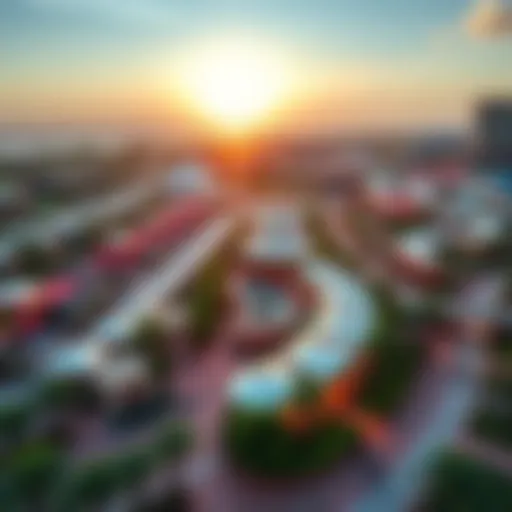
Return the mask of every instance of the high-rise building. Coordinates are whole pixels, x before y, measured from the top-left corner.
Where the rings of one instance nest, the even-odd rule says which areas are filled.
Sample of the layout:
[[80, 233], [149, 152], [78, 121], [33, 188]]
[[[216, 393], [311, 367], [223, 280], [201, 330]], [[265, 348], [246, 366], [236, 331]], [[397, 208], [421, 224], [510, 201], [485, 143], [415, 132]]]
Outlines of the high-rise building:
[[490, 171], [499, 170], [501, 171], [506, 170], [512, 173], [512, 97], [499, 100], [493, 100], [482, 103], [478, 111], [477, 120], [477, 138], [478, 152], [477, 157], [479, 166]]

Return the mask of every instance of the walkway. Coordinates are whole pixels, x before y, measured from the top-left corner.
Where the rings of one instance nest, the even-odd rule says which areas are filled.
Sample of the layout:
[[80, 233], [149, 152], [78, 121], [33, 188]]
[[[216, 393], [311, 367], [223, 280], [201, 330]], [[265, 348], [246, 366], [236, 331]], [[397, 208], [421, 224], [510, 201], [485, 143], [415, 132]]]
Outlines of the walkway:
[[[453, 315], [464, 321], [468, 325], [463, 331], [464, 338], [456, 345], [452, 357], [454, 365], [451, 369], [434, 360], [413, 392], [410, 405], [396, 427], [398, 444], [394, 447], [395, 453], [388, 462], [389, 466], [383, 470], [383, 475], [374, 479], [374, 490], [355, 501], [349, 509], [352, 512], [399, 512], [407, 510], [422, 489], [428, 476], [432, 455], [444, 446], [452, 442], [477, 398], [479, 373], [474, 370], [484, 361], [479, 337], [487, 335], [485, 330], [474, 331], [475, 322], [492, 319], [492, 313], [498, 307], [502, 284], [499, 277], [491, 275], [477, 278], [446, 305], [446, 309]], [[365, 268], [372, 270], [374, 263], [360, 252], [360, 260], [366, 263]], [[345, 227], [343, 236], [337, 236], [341, 243], [350, 241], [350, 231]], [[338, 224], [332, 217], [328, 221], [334, 234]], [[346, 510], [341, 504], [344, 498], [340, 493], [340, 506], [336, 510]], [[344, 245], [349, 248], [355, 245]]]
[[[423, 489], [428, 479], [432, 458], [444, 447], [453, 442], [460, 429], [478, 399], [479, 374], [473, 370], [483, 359], [483, 348], [480, 339], [468, 338], [467, 334], [455, 346], [451, 364], [446, 365], [434, 360], [424, 376], [424, 382], [411, 397], [411, 404], [398, 426], [402, 447], [396, 453], [383, 479], [377, 482], [370, 494], [363, 495], [350, 509], [351, 512], [401, 512], [407, 510]], [[453, 300], [460, 305], [465, 304], [468, 310], [474, 310], [476, 303], [485, 309], [488, 304], [483, 304], [480, 298], [480, 291], [489, 289], [494, 278], [486, 277], [475, 280], [470, 288], [472, 294], [467, 295], [467, 290]], [[489, 296], [488, 300], [495, 298]]]

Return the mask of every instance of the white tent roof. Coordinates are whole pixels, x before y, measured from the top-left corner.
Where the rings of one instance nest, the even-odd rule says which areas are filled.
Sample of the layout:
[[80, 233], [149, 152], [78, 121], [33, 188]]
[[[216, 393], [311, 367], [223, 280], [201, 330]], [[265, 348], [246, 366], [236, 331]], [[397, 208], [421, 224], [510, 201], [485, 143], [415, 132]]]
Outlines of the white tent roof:
[[349, 366], [360, 349], [367, 340], [376, 320], [376, 312], [371, 298], [361, 283], [350, 275], [330, 264], [314, 261], [307, 269], [308, 277], [319, 292], [319, 300], [317, 316], [288, 344], [262, 361], [251, 365], [241, 370], [234, 376], [229, 389], [231, 401], [239, 407], [271, 410], [281, 406], [290, 398], [299, 375], [305, 375], [321, 381], [327, 380]]
[[441, 240], [440, 235], [434, 228], [420, 228], [409, 232], [401, 236], [398, 241], [400, 250], [409, 258], [420, 263], [429, 264], [434, 264], [439, 254], [440, 244]]
[[303, 257], [307, 251], [307, 242], [303, 231], [300, 213], [296, 207], [285, 203], [269, 203], [253, 209], [252, 214], [254, 229], [253, 235], [249, 238], [246, 248], [246, 255], [254, 259], [275, 260], [296, 260]]

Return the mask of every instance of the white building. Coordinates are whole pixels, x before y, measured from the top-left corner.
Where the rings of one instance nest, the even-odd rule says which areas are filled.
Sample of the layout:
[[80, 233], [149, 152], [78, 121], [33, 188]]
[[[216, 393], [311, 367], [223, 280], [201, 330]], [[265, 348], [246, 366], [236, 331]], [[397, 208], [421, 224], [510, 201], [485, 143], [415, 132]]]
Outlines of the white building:
[[477, 248], [486, 246], [498, 240], [506, 228], [507, 206], [502, 195], [483, 179], [472, 178], [465, 186], [460, 189], [452, 202], [445, 208], [444, 215], [445, 220], [444, 225], [446, 234], [456, 245], [468, 248]]
[[298, 207], [287, 203], [279, 202], [270, 202], [254, 207], [250, 212], [250, 219], [252, 223], [252, 232], [249, 236], [245, 250], [246, 257], [256, 262], [283, 263], [297, 263], [304, 259], [308, 252], [307, 240], [302, 227], [302, 218]]

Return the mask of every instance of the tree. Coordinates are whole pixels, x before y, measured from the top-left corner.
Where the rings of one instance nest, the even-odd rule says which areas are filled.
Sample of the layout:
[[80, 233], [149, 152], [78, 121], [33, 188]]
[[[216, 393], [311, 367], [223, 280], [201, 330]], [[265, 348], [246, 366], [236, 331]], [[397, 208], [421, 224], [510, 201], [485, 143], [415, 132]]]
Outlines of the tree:
[[91, 463], [69, 474], [68, 478], [64, 480], [55, 497], [52, 510], [66, 512], [72, 510], [83, 510], [84, 508], [97, 506], [105, 502], [115, 494], [118, 489], [118, 480], [113, 466], [109, 460], [99, 460]]
[[512, 490], [508, 477], [489, 466], [484, 466], [479, 462], [463, 456], [450, 453], [443, 457], [433, 472], [434, 480], [430, 494], [425, 503], [425, 510], [440, 512], [480, 512], [488, 510], [495, 512], [507, 512], [512, 510]]
[[224, 282], [227, 277], [222, 261], [214, 261], [198, 277], [190, 291], [188, 304], [190, 313], [190, 330], [193, 338], [198, 344], [198, 346], [204, 346], [205, 342], [212, 336], [219, 321], [222, 315]]
[[321, 393], [320, 386], [312, 379], [305, 376], [301, 376], [297, 381], [295, 387], [294, 398], [294, 402], [299, 406], [305, 406], [305, 407], [316, 404], [320, 398]]
[[104, 230], [102, 226], [98, 225], [87, 226], [84, 230], [73, 235], [69, 241], [69, 244], [72, 252], [79, 255], [89, 251], [101, 243], [104, 236]]
[[24, 430], [30, 418], [29, 415], [29, 411], [26, 406], [20, 405], [3, 405], [0, 409], [0, 438], [11, 443], [22, 436]]
[[172, 422], [164, 426], [154, 446], [156, 458], [163, 463], [178, 460], [188, 453], [192, 446], [194, 439], [193, 432], [187, 423]]
[[62, 454], [59, 450], [47, 443], [31, 443], [24, 446], [18, 451], [11, 456], [9, 464], [9, 472], [10, 478], [15, 494], [23, 502], [33, 506], [40, 504], [48, 499], [51, 489], [64, 469], [64, 459]]
[[119, 486], [129, 488], [129, 487], [139, 485], [150, 472], [152, 468], [153, 460], [153, 453], [149, 450], [140, 448], [133, 451], [121, 454], [117, 458], [113, 463], [116, 476], [117, 477]]
[[98, 390], [93, 383], [85, 379], [73, 378], [66, 378], [64, 379], [52, 380], [44, 384], [41, 395], [41, 400], [44, 405], [48, 407], [60, 410], [66, 410], [70, 409], [75, 410], [93, 410], [101, 407], [101, 397]]
[[393, 343], [402, 337], [403, 333], [403, 327], [404, 311], [399, 305], [396, 299], [389, 290], [383, 286], [374, 286], [373, 295], [378, 306], [379, 316], [372, 338], [371, 347], [378, 347]]
[[166, 328], [162, 324], [156, 320], [151, 318], [146, 318], [140, 322], [132, 337], [131, 343], [136, 352], [140, 354], [147, 363], [155, 379], [158, 380], [167, 376], [171, 370], [172, 364], [169, 335]]
[[358, 445], [358, 440], [353, 430], [339, 421], [327, 421], [316, 423], [305, 432], [298, 434], [286, 428], [278, 412], [260, 413], [236, 410], [230, 412], [227, 419], [225, 435], [225, 443], [229, 454], [235, 464], [260, 476], [271, 477], [286, 477], [303, 476], [327, 469], [337, 463], [345, 456], [353, 452]]
[[153, 451], [143, 447], [138, 447], [132, 450], [118, 454], [104, 457], [89, 463], [74, 471], [66, 481], [58, 492], [55, 505], [56, 509], [64, 511], [79, 509], [79, 507], [96, 507], [119, 495], [125, 494], [133, 500], [137, 500], [142, 485], [153, 468], [154, 462]]
[[406, 343], [398, 341], [398, 342], [384, 344], [373, 347], [373, 367], [362, 388], [359, 398], [361, 404], [372, 412], [384, 414], [393, 413], [402, 404], [419, 369], [424, 351], [423, 347], [416, 343]]
[[19, 272], [33, 276], [41, 276], [53, 270], [56, 266], [56, 255], [48, 249], [38, 245], [30, 244], [19, 249], [15, 257], [15, 266]]

